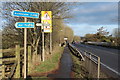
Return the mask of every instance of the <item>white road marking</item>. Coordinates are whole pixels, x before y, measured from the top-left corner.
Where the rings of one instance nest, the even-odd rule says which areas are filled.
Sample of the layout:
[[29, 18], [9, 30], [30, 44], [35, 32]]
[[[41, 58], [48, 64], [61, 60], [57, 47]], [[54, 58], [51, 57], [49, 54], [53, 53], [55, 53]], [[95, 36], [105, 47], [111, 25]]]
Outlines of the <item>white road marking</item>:
[[[104, 66], [113, 72], [120, 76], [120, 73], [117, 71], [113, 69], [101, 62], [99, 63]], [[83, 45], [81, 46], [91, 48], [90, 46]], [[110, 54], [118, 55], [119, 54], [115, 54], [110, 52]], [[92, 57], [95, 61], [96, 61], [96, 59]], [[107, 50], [106, 52], [108, 52]], [[94, 49], [95, 49], [95, 48], [94, 47]], [[99, 50], [99, 49], [98, 48], [98, 50]], [[104, 51], [105, 51], [105, 50], [104, 49]]]
[[101, 64], [107, 68], [120, 76], [120, 73], [117, 71], [113, 69], [101, 62]]
[[[108, 51], [102, 49], [102, 51], [103, 51], [110, 54], [117, 55], [119, 55], [112, 52]], [[84, 47], [90, 48], [95, 50], [99, 50], [101, 49], [95, 48], [94, 48], [90, 46], [85, 45]]]

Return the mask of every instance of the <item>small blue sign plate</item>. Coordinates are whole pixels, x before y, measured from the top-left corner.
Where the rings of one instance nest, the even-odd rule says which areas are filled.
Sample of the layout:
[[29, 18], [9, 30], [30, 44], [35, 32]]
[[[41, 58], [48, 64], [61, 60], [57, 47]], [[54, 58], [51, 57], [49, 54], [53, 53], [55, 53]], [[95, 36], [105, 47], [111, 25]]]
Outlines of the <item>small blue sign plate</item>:
[[34, 12], [30, 12], [20, 11], [14, 10], [13, 12], [12, 10], [12, 14], [13, 16], [24, 17], [35, 18], [39, 18], [39, 13]]
[[35, 25], [34, 22], [16, 22], [15, 25], [16, 28], [34, 28]]

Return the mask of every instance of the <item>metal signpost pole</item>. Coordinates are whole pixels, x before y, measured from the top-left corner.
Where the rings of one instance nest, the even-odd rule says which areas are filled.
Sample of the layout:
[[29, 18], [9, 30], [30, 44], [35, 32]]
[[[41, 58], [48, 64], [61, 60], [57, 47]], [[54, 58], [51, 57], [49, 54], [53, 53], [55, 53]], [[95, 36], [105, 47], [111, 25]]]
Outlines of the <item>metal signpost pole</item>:
[[[42, 22], [42, 24], [45, 24], [43, 25], [44, 33], [42, 33], [43, 35], [42, 35], [43, 36], [42, 38], [45, 37], [43, 36], [44, 35], [44, 33], [50, 33], [50, 50], [49, 50], [50, 51], [50, 54], [52, 52], [52, 33], [51, 32], [52, 32], [52, 12], [51, 11], [41, 11], [41, 22]], [[43, 49], [43, 55], [44, 55], [44, 49]], [[43, 48], [44, 48], [44, 45], [43, 45]], [[46, 25], [46, 24], [48, 24]], [[44, 40], [44, 39], [43, 40]], [[44, 43], [43, 43], [44, 44]], [[44, 57], [44, 56], [43, 57]]]
[[[24, 78], [26, 78], [26, 53], [27, 49], [26, 51], [27, 43], [27, 28], [24, 28]], [[27, 18], [24, 18], [24, 22], [27, 22]]]
[[45, 55], [44, 52], [45, 54], [44, 49], [44, 28], [43, 27], [45, 26], [42, 26], [42, 61], [46, 60], [44, 59]]
[[50, 54], [52, 54], [52, 31], [50, 34]]

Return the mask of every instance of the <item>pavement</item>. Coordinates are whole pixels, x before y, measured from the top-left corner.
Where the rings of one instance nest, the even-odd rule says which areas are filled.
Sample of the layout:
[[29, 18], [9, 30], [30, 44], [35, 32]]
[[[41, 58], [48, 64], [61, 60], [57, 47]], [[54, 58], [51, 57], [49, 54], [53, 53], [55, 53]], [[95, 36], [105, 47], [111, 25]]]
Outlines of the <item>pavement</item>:
[[71, 74], [72, 70], [71, 71], [72, 67], [72, 58], [70, 54], [70, 52], [67, 46], [66, 48], [65, 46], [64, 51], [60, 60], [60, 63], [59, 68], [56, 72], [55, 74], [48, 74], [48, 76], [46, 77], [53, 78], [65, 78], [63, 79], [68, 78], [70, 79], [71, 78]]

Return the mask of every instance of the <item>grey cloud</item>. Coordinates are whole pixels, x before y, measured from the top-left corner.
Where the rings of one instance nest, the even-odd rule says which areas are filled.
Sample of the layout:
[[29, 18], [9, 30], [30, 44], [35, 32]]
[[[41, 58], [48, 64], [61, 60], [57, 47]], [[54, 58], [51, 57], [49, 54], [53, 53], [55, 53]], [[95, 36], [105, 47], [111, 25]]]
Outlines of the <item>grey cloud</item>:
[[107, 3], [101, 4], [103, 3], [98, 4], [98, 5], [94, 3], [91, 3], [92, 6], [85, 4], [87, 5], [83, 5], [75, 8], [74, 7], [73, 14], [75, 17], [71, 19], [69, 19], [67, 20], [71, 23], [78, 24], [90, 24], [94, 25], [99, 24], [104, 24], [108, 25], [113, 24], [117, 24], [117, 21], [112, 21], [115, 19], [117, 19], [118, 14], [117, 7], [118, 9], [117, 4], [118, 3]]

